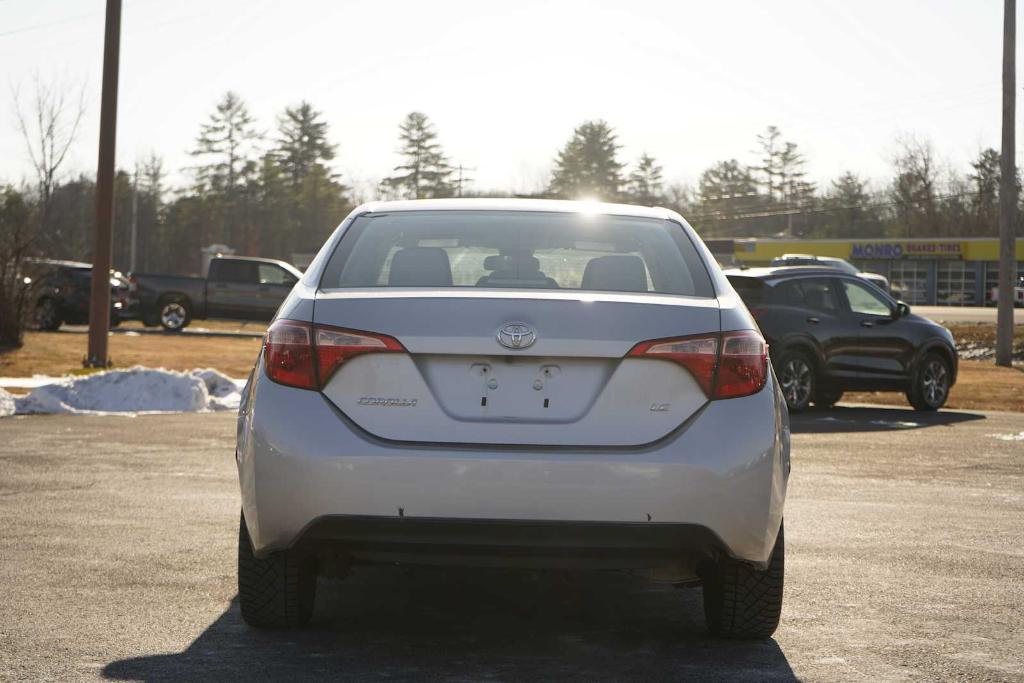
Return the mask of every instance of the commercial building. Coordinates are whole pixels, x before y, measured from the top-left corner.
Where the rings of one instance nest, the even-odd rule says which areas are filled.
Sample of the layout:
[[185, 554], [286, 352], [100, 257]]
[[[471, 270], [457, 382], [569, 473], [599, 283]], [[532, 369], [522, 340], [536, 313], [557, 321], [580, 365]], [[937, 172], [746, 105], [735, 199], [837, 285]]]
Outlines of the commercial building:
[[[850, 261], [862, 270], [881, 274], [889, 278], [894, 294], [909, 304], [975, 306], [992, 305], [991, 292], [998, 282], [998, 238], [978, 238], [974, 239], [904, 239], [826, 240], [758, 239], [710, 240], [709, 245], [722, 262], [734, 265], [767, 266], [773, 258], [789, 253], [795, 253], [837, 257]], [[1024, 277], [1024, 240], [1016, 239], [1017, 274]]]

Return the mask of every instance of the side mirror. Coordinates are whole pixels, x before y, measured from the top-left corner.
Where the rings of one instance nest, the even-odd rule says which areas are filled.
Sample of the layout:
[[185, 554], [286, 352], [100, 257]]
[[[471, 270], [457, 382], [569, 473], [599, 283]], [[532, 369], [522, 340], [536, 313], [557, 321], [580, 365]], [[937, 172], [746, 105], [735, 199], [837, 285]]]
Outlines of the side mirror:
[[899, 318], [907, 316], [911, 313], [911, 309], [909, 305], [902, 301], [898, 301], [896, 311], [895, 317]]

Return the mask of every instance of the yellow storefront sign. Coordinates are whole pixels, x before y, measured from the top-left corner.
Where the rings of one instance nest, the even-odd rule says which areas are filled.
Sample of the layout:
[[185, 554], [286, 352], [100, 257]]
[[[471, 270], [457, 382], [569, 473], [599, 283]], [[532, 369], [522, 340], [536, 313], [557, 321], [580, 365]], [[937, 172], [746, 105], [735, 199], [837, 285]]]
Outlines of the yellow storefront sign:
[[[926, 259], [932, 260], [961, 259], [971, 261], [998, 261], [999, 244], [997, 239], [937, 240], [893, 240], [889, 239], [867, 240], [807, 240], [739, 239], [734, 242], [735, 259], [739, 262], [750, 264], [767, 264], [773, 259], [788, 254], [806, 254], [835, 257], [851, 260], [881, 260]], [[1024, 260], [1024, 240], [1018, 239], [1016, 243], [1016, 260]]]

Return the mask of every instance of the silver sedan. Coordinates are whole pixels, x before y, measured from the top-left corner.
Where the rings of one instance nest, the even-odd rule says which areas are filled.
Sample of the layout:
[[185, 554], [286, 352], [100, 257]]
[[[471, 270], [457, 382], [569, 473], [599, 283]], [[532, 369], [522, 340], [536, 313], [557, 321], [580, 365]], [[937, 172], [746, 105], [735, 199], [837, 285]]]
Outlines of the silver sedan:
[[354, 564], [397, 563], [644, 571], [654, 580], [702, 586], [710, 631], [727, 637], [768, 637], [778, 624], [782, 600], [784, 553], [782, 521], [789, 466], [789, 419], [758, 327], [693, 229], [674, 211], [620, 205], [534, 200], [432, 200], [367, 204], [357, 209], [335, 231], [277, 313], [246, 389], [239, 415], [237, 456], [242, 498], [238, 564], [241, 613], [251, 626], [298, 626], [310, 619], [318, 575], [343, 576]]

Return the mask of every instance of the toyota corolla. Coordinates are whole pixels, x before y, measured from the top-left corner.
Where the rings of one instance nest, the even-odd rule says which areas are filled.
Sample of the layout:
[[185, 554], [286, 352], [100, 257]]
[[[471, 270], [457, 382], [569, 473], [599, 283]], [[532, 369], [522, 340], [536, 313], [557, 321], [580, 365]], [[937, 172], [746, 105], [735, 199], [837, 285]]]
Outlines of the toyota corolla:
[[727, 637], [764, 638], [775, 632], [781, 610], [784, 567], [783, 508], [789, 470], [789, 418], [757, 326], [695, 231], [670, 210], [606, 204], [524, 200], [435, 200], [367, 204], [358, 208], [335, 231], [277, 313], [244, 394], [238, 422], [237, 460], [242, 498], [237, 567], [242, 617], [259, 628], [299, 626], [311, 617], [318, 575], [344, 576], [353, 565], [393, 563], [635, 571], [672, 584], [701, 586], [710, 632]]

